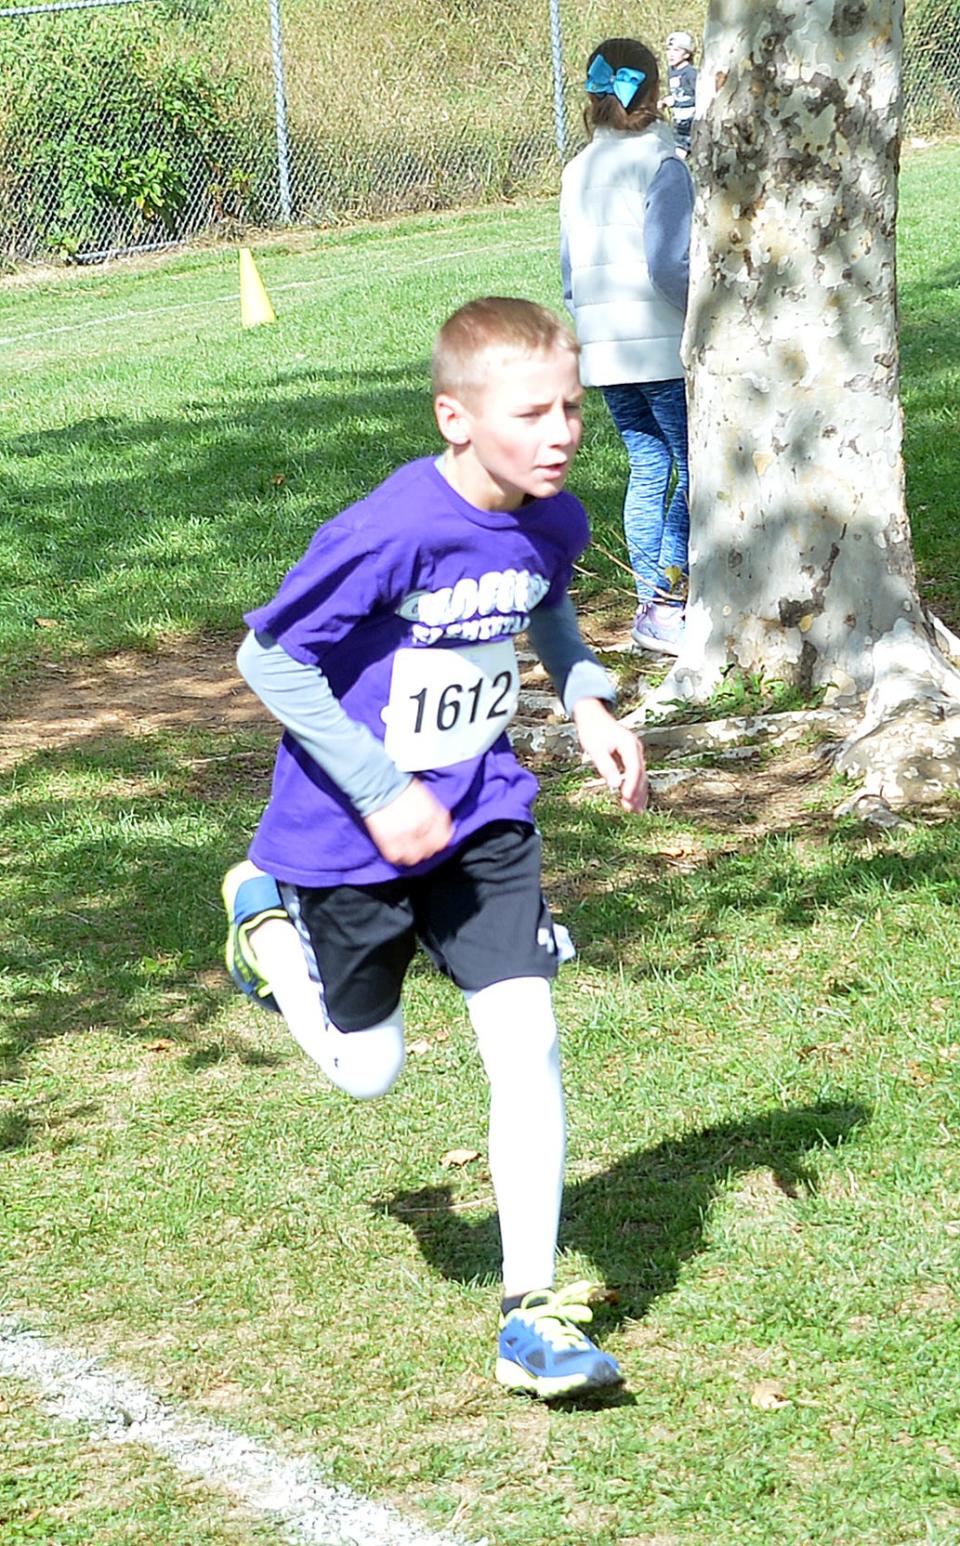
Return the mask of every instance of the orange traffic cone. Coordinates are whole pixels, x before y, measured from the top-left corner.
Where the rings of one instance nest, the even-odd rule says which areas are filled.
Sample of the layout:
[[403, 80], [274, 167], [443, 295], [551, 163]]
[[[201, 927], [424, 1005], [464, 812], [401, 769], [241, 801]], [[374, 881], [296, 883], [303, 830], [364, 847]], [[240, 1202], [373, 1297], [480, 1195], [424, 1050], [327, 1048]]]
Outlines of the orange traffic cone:
[[272, 323], [277, 319], [249, 248], [240, 248], [239, 254], [241, 323], [244, 328], [256, 326], [265, 323]]

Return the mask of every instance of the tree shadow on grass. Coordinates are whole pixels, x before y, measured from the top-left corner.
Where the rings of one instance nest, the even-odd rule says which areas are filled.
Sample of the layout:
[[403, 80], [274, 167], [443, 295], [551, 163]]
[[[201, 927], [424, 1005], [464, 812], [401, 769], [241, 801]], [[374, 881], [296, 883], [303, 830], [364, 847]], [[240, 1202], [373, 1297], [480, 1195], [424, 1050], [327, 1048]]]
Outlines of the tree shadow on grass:
[[[755, 837], [721, 811], [703, 820], [694, 788], [688, 811], [678, 810], [666, 836], [676, 838], [677, 828], [690, 830], [690, 850], [679, 866], [667, 860], [655, 830], [636, 842], [634, 829], [606, 809], [552, 798], [538, 806], [548, 865], [547, 893], [575, 938], [582, 960], [593, 967], [616, 969], [635, 981], [661, 972], [668, 940], [671, 973], [680, 979], [726, 959], [737, 947], [745, 920], [756, 919], [786, 936], [799, 937], [827, 913], [845, 913], [853, 924], [912, 896], [949, 909], [960, 903], [960, 820], [944, 820], [922, 832], [911, 851], [881, 844], [858, 825], [830, 825], [819, 834], [819, 861], [782, 840], [797, 829], [792, 815], [780, 826]], [[730, 846], [706, 846], [703, 833], [729, 834]], [[900, 923], [902, 933], [925, 927], [921, 919]]]
[[[767, 1169], [786, 1197], [816, 1192], [818, 1182], [810, 1161], [815, 1152], [839, 1148], [870, 1120], [870, 1108], [858, 1100], [844, 1099], [784, 1109], [775, 1108], [664, 1140], [651, 1149], [633, 1151], [602, 1173], [566, 1186], [559, 1245], [579, 1251], [596, 1263], [603, 1281], [618, 1292], [610, 1313], [615, 1320], [643, 1317], [655, 1301], [674, 1290], [684, 1264], [703, 1249], [706, 1222], [720, 1187], [734, 1176]], [[413, 1230], [425, 1260], [445, 1278], [464, 1283], [499, 1275], [500, 1249], [496, 1215], [473, 1222], [457, 1211], [450, 1185], [398, 1192], [376, 1205]]]
[[[232, 1032], [227, 1046], [205, 1034], [230, 990], [222, 958], [225, 922], [218, 889], [225, 869], [242, 855], [253, 822], [249, 789], [225, 789], [217, 763], [195, 758], [196, 744], [178, 735], [131, 737], [97, 734], [62, 747], [44, 748], [17, 764], [15, 790], [6, 807], [8, 842], [0, 888], [12, 919], [4, 949], [4, 968], [17, 990], [7, 999], [0, 1035], [0, 1084], [21, 1078], [24, 1057], [42, 1042], [103, 1029], [115, 1036], [148, 1041], [160, 1036], [183, 1046], [187, 1068], [197, 1072], [228, 1055], [256, 1068], [273, 1064], [271, 1056]], [[241, 765], [266, 789], [271, 753]]]
[[[236, 1048], [217, 1041], [196, 1048], [184, 1056], [180, 1061], [180, 1067], [189, 1072], [195, 1072], [216, 1066], [237, 1055]], [[277, 1054], [252, 1049], [242, 1054], [242, 1060], [247, 1067], [271, 1069], [280, 1066], [282, 1060]]]
[[0, 1152], [27, 1147], [31, 1144], [35, 1135], [42, 1137], [45, 1144], [53, 1143], [55, 1149], [60, 1150], [79, 1140], [77, 1132], [67, 1126], [99, 1113], [100, 1107], [98, 1102], [84, 1102], [57, 1112], [47, 1110], [40, 1106], [26, 1110], [9, 1110], [0, 1117]]
[[268, 599], [322, 521], [366, 494], [399, 464], [438, 449], [423, 361], [372, 371], [303, 370], [237, 395], [226, 382], [210, 381], [201, 400], [189, 399], [177, 410], [140, 417], [118, 410], [8, 438], [3, 449], [11, 469], [5, 515], [11, 526], [10, 554], [0, 559], [10, 619], [18, 618], [16, 652], [0, 662], [0, 687], [15, 690], [21, 664], [36, 653], [35, 615], [54, 611], [59, 631], [44, 643], [54, 649], [128, 647], [152, 632], [162, 617], [182, 632], [239, 627], [243, 610]]
[[[15, 985], [0, 1038], [0, 1079], [17, 1080], [29, 1049], [52, 1038], [104, 1028], [112, 1034], [146, 1040], [162, 1036], [181, 1044], [186, 1066], [198, 1072], [224, 1055], [223, 1033], [208, 1033], [229, 989], [222, 962], [224, 924], [218, 892], [222, 873], [240, 854], [267, 792], [272, 753], [258, 731], [252, 757], [231, 763], [227, 777], [216, 759], [192, 756], [199, 746], [177, 733], [128, 738], [96, 735], [61, 748], [45, 748], [19, 763], [2, 881], [16, 928], [9, 927], [3, 963]], [[731, 849], [710, 850], [696, 842], [686, 870], [665, 864], [655, 827], [643, 834], [601, 809], [547, 796], [540, 811], [548, 839], [549, 893], [571, 928], [585, 965], [640, 981], [662, 969], [665, 937], [669, 939], [671, 970], [682, 979], [726, 958], [752, 919], [800, 937], [826, 911], [846, 911], [854, 921], [911, 894], [927, 893], [939, 904], [960, 902], [960, 823], [947, 822], [925, 836], [923, 849], [909, 853], [863, 844], [862, 833], [834, 829], [822, 839], [827, 859], [816, 867], [768, 832], [758, 840], [739, 830]], [[230, 1033], [229, 1055], [263, 1067], [255, 1040]], [[744, 926], [730, 931], [733, 913]]]

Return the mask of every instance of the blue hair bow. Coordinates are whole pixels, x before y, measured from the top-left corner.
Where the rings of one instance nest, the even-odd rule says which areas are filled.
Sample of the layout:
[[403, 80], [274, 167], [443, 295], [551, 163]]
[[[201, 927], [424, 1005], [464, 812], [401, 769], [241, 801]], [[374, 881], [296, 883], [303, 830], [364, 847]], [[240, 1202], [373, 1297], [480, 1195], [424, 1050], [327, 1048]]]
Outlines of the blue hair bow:
[[598, 54], [591, 63], [585, 83], [585, 88], [589, 94], [600, 96], [614, 94], [626, 111], [646, 77], [643, 71], [624, 67], [614, 72], [604, 57]]

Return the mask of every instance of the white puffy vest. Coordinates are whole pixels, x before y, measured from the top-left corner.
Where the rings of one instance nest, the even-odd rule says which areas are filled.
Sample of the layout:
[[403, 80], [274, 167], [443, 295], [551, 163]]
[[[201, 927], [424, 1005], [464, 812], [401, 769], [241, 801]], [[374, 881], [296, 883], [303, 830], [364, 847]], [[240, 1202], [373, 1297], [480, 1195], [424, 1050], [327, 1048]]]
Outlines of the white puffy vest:
[[674, 379], [683, 375], [679, 349], [685, 316], [658, 293], [649, 277], [644, 248], [644, 209], [649, 188], [662, 163], [676, 153], [672, 129], [658, 121], [641, 133], [598, 127], [591, 142], [563, 171], [560, 213], [570, 259], [576, 331], [581, 344], [581, 376], [585, 385], [597, 386]]

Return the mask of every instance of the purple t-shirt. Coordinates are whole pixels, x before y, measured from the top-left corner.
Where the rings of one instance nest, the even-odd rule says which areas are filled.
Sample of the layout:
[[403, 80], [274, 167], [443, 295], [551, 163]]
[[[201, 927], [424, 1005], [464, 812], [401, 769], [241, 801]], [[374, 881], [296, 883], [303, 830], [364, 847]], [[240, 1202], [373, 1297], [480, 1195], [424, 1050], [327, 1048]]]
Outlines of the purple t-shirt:
[[415, 773], [453, 815], [451, 847], [412, 869], [394, 866], [383, 858], [347, 797], [288, 732], [278, 750], [270, 801], [248, 852], [255, 863], [279, 879], [306, 886], [373, 883], [428, 870], [479, 828], [496, 819], [530, 820], [537, 786], [534, 776], [519, 766], [505, 732], [518, 687], [513, 637], [525, 628], [534, 605], [559, 605], [590, 534], [585, 513], [577, 498], [564, 492], [509, 512], [477, 510], [450, 487], [430, 457], [403, 466], [363, 499], [320, 528], [302, 559], [289, 571], [272, 601], [245, 616], [252, 630], [268, 633], [296, 660], [321, 668], [346, 714], [375, 733], [401, 768]]

